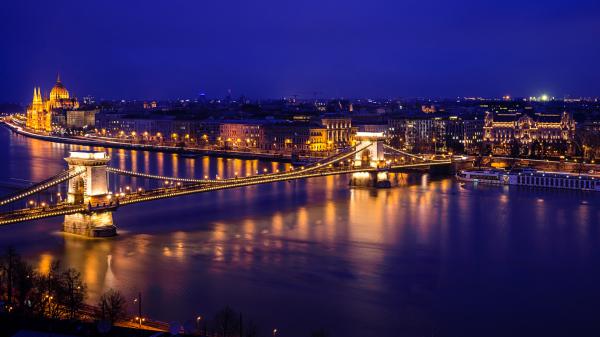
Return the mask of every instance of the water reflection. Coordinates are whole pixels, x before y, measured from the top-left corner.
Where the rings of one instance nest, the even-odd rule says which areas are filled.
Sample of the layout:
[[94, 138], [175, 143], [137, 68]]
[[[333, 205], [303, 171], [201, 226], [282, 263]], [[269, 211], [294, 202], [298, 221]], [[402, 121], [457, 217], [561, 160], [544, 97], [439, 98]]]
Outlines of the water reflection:
[[[60, 229], [60, 218], [0, 228], [0, 246], [14, 245], [42, 272], [47, 272], [53, 261], [61, 260], [64, 266], [79, 269], [89, 287], [92, 304], [108, 288], [118, 288], [130, 298], [143, 291], [149, 315], [167, 321], [189, 319], [193, 313], [211, 314], [226, 303], [245, 311], [262, 326], [277, 326], [289, 336], [307, 336], [310, 330], [324, 326], [335, 335], [356, 336], [425, 335], [510, 335], [516, 329], [529, 336], [543, 330], [547, 336], [561, 331], [551, 318], [558, 304], [576, 299], [577, 305], [569, 306], [572, 317], [577, 317], [580, 326], [593, 326], [600, 273], [596, 267], [600, 252], [598, 225], [600, 214], [593, 195], [509, 188], [457, 185], [452, 179], [418, 174], [391, 174], [399, 186], [388, 190], [348, 189], [346, 177], [330, 177], [229, 190], [121, 208], [114, 216], [121, 235], [109, 240], [91, 240], [69, 235], [52, 234]], [[287, 164], [232, 159], [182, 158], [178, 155], [109, 149], [113, 166], [154, 174], [187, 177], [226, 177], [287, 169]], [[67, 152], [81, 147], [47, 143], [14, 136], [0, 130], [0, 150], [8, 165], [0, 166], [0, 178], [43, 179], [62, 170]], [[128, 184], [149, 186], [141, 179], [111, 178], [111, 189]], [[522, 319], [518, 325], [513, 319], [516, 311]]]

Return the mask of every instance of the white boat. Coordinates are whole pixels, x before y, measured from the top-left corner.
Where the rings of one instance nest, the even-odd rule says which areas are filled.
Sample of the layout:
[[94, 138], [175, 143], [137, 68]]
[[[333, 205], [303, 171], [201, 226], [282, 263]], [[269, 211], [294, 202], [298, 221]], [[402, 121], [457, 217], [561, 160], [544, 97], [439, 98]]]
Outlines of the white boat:
[[459, 181], [488, 184], [497, 185], [512, 185], [560, 189], [565, 189], [591, 191], [600, 191], [600, 176], [588, 174], [579, 174], [560, 172], [543, 171], [527, 168], [509, 170], [507, 171], [495, 169], [483, 170], [463, 170], [457, 173], [456, 177]]
[[505, 177], [507, 172], [503, 170], [493, 169], [487, 169], [485, 170], [463, 170], [459, 171], [456, 175], [457, 180], [465, 182], [478, 183], [490, 184], [497, 185], [507, 184]]

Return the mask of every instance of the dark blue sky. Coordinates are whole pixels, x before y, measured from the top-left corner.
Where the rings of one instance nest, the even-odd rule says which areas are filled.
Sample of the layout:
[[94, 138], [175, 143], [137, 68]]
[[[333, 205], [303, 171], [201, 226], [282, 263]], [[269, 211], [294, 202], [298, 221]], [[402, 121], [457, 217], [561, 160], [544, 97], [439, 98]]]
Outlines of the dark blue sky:
[[58, 71], [67, 87], [79, 97], [89, 94], [105, 98], [168, 98], [193, 97], [202, 90], [210, 97], [223, 96], [230, 87], [234, 96], [271, 97], [298, 94], [302, 97], [323, 96], [363, 97], [372, 96], [466, 96], [535, 95], [545, 92], [557, 95], [600, 95], [600, 0], [515, 0], [493, 1], [471, 0], [390, 0], [305, 0], [301, 1], [267, 0], [244, 1], [176, 0], [56, 1], [12, 1], [4, 3], [0, 12], [2, 51], [0, 55], [0, 101], [29, 101], [34, 84], [49, 90]]

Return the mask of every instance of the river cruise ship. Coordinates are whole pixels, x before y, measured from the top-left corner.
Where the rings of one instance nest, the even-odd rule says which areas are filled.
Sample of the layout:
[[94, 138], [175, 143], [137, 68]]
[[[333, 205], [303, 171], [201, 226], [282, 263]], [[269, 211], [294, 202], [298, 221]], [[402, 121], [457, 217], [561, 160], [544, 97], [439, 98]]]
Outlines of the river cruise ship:
[[515, 169], [508, 171], [495, 169], [485, 170], [463, 170], [457, 173], [456, 178], [460, 181], [466, 182], [499, 185], [515, 185], [536, 187], [562, 189], [566, 189], [592, 191], [600, 191], [600, 176], [586, 174], [582, 174], [559, 172], [539, 171], [534, 169], [523, 168], [521, 169]]
[[463, 170], [457, 173], [456, 176], [457, 180], [466, 182], [479, 183], [491, 184], [498, 185], [502, 185], [508, 183], [504, 180], [507, 172], [503, 170], [493, 169], [487, 169], [485, 170]]

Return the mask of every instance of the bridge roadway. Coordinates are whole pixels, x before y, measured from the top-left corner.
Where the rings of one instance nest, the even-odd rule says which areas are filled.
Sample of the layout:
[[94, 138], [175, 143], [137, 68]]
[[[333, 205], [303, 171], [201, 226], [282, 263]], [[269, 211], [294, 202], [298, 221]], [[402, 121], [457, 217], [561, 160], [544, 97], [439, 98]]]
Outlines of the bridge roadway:
[[106, 203], [93, 205], [61, 203], [40, 207], [26, 208], [0, 214], [0, 225], [4, 225], [70, 214], [90, 212], [99, 212], [116, 209], [117, 207], [150, 201], [192, 194], [249, 186], [269, 183], [295, 180], [334, 175], [350, 174], [360, 172], [400, 171], [404, 170], [428, 168], [432, 166], [452, 165], [452, 160], [443, 161], [429, 162], [387, 166], [383, 168], [340, 166], [333, 166], [326, 163], [314, 167], [286, 172], [220, 180], [216, 181], [208, 180], [201, 180], [191, 183], [185, 183], [178, 186], [129, 193], [123, 196], [113, 198]]

